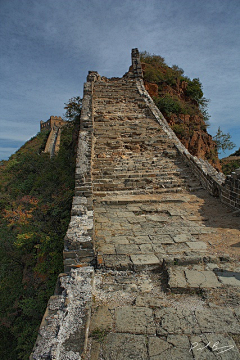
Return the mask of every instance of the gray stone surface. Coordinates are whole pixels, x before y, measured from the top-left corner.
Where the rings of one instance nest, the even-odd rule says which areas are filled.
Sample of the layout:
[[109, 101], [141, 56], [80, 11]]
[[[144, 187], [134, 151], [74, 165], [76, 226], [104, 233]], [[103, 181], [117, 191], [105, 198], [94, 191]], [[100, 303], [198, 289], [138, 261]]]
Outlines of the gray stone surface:
[[103, 352], [102, 350], [104, 360], [124, 360], [128, 359], [141, 360], [148, 360], [147, 349], [147, 338], [142, 335], [122, 334], [114, 333], [110, 333], [104, 341], [103, 348]]
[[186, 243], [189, 247], [191, 250], [206, 251], [207, 247], [207, 244], [203, 242], [199, 241], [194, 241], [196, 242], [186, 242]]
[[187, 283], [184, 270], [175, 269], [174, 267], [168, 270], [168, 283], [169, 287], [173, 290], [178, 289], [186, 289], [187, 287]]
[[213, 271], [207, 270], [208, 271], [201, 270], [203, 271], [191, 270], [186, 269], [184, 272], [186, 277], [187, 285], [191, 288], [216, 288], [221, 286], [221, 285]]
[[178, 334], [185, 334], [190, 335], [195, 333], [199, 333], [201, 332], [194, 312], [186, 309], [181, 309], [168, 308], [164, 309], [160, 309], [156, 310], [155, 314], [155, 318], [158, 324], [157, 329], [157, 335]]
[[157, 256], [156, 256], [152, 254], [149, 254], [145, 255], [131, 255], [131, 260], [133, 264], [135, 270], [139, 270], [147, 268], [150, 269], [152, 269], [160, 267], [160, 262]]
[[220, 308], [207, 309], [203, 311], [201, 310], [197, 310], [195, 311], [197, 321], [202, 332], [210, 332], [221, 333], [240, 334], [240, 324], [234, 315], [233, 311], [226, 308], [222, 308], [218, 307]]
[[153, 313], [150, 308], [125, 306], [120, 308], [116, 309], [115, 315], [116, 317], [116, 321], [115, 328], [117, 332], [127, 333], [140, 334], [156, 334], [156, 328], [153, 319]]

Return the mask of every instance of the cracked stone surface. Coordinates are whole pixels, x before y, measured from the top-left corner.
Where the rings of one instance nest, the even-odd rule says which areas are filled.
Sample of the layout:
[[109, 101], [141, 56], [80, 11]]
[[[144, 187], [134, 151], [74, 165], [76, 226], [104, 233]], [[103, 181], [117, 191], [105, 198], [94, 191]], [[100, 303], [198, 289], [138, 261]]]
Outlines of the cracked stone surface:
[[91, 360], [114, 359], [144, 359], [148, 360], [179, 359], [222, 359], [226, 360], [235, 359], [240, 359], [239, 349], [240, 323], [239, 304], [236, 308], [227, 309], [207, 301], [196, 294], [180, 294], [166, 293], [161, 284], [161, 276], [160, 272], [145, 271], [139, 272], [129, 271], [98, 270], [95, 275], [95, 285], [93, 290], [94, 302], [92, 309], [92, 325], [89, 338], [88, 349], [83, 358]]

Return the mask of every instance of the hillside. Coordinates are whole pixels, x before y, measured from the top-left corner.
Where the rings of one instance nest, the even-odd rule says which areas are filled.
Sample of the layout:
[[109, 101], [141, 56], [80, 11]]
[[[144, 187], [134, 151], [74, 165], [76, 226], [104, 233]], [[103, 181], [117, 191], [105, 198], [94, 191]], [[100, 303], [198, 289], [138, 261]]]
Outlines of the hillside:
[[0, 261], [1, 265], [0, 286], [0, 306], [1, 310], [0, 317], [0, 359], [5, 360], [28, 359], [37, 335], [37, 331], [46, 307], [49, 297], [53, 294], [58, 274], [62, 271], [63, 267], [62, 255], [64, 238], [70, 218], [70, 212], [74, 187], [75, 158], [77, 142], [78, 124], [74, 122], [70, 122], [62, 131], [59, 155], [50, 159], [48, 154], [42, 153], [49, 132], [42, 132], [30, 140], [24, 145], [7, 161], [2, 161], [0, 167], [0, 188], [1, 192], [0, 203], [1, 210], [0, 221]]
[[191, 154], [198, 157], [209, 161], [217, 170], [222, 170], [218, 156], [216, 144], [213, 140], [211, 135], [207, 131], [209, 116], [207, 109], [208, 100], [203, 95], [202, 86], [198, 78], [192, 80], [184, 75], [184, 71], [176, 65], [170, 67], [166, 65], [165, 60], [160, 56], [152, 55], [145, 52], [141, 54], [141, 60], [143, 69], [145, 86], [149, 93], [153, 98], [155, 103], [163, 114], [173, 130], [181, 141]]
[[240, 147], [239, 149], [229, 156], [221, 159], [221, 163], [223, 172], [225, 175], [229, 175], [238, 168], [240, 168]]

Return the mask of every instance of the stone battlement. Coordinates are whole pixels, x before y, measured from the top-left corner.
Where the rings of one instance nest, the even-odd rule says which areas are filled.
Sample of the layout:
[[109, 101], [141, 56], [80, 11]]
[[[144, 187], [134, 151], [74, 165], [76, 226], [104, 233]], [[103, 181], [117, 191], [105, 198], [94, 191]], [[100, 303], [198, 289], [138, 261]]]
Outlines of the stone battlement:
[[65, 125], [67, 122], [63, 120], [60, 116], [50, 116], [50, 119], [45, 122], [44, 123], [41, 119], [40, 124], [40, 129], [41, 131], [46, 130], [50, 130], [55, 126], [61, 127]]

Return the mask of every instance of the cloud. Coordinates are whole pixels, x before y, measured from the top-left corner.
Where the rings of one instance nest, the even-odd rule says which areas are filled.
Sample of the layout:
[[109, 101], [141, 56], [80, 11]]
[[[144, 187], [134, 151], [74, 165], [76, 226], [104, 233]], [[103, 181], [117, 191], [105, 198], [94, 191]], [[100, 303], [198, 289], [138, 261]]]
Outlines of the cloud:
[[[39, 130], [39, 120], [47, 120], [50, 115], [62, 115], [64, 104], [71, 97], [82, 94], [83, 84], [89, 70], [97, 70], [100, 74], [108, 77], [121, 76], [127, 71], [131, 61], [130, 57], [131, 49], [137, 47], [142, 51], [158, 54], [164, 57], [169, 65], [176, 64], [184, 69], [186, 75], [192, 78], [199, 77], [206, 97], [212, 99], [209, 107], [213, 129], [219, 124], [229, 131], [231, 130], [229, 121], [237, 127], [239, 125], [238, 110], [240, 47], [240, 1], [204, 0], [195, 1], [189, 0], [123, 0], [119, 2], [112, 0], [56, 0], [28, 1], [9, 0], [0, 2], [0, 45], [1, 49], [0, 64], [0, 115], [1, 137], [10, 139], [17, 136], [21, 139]], [[6, 127], [6, 122], [21, 124], [16, 132], [13, 127]]]

